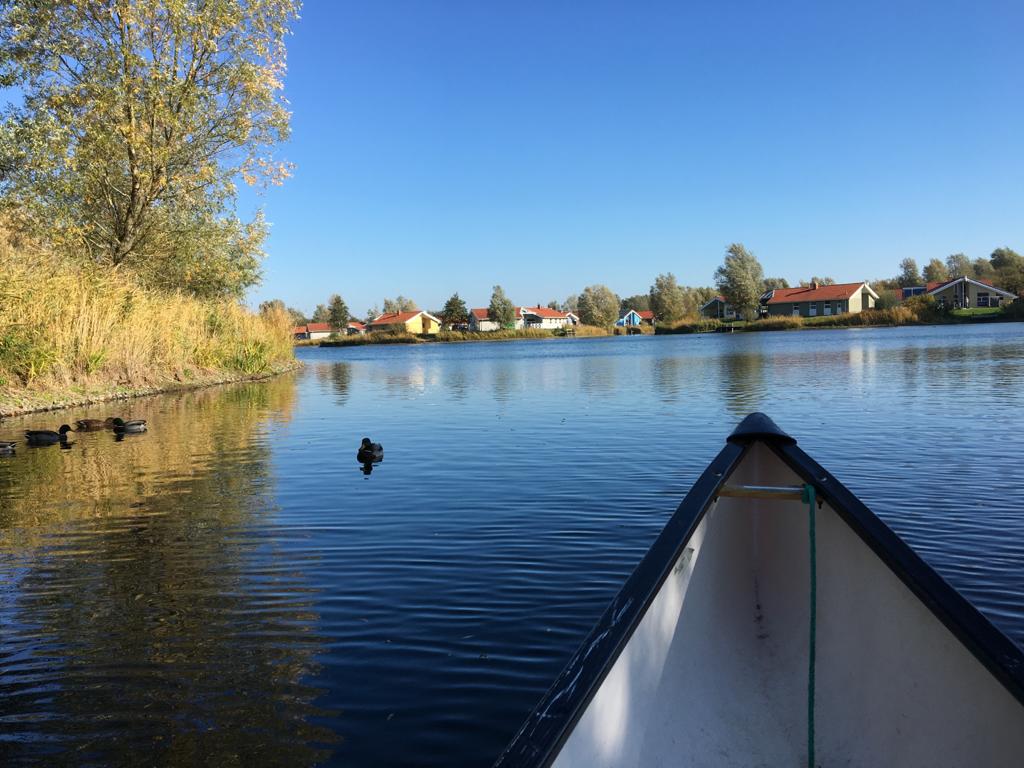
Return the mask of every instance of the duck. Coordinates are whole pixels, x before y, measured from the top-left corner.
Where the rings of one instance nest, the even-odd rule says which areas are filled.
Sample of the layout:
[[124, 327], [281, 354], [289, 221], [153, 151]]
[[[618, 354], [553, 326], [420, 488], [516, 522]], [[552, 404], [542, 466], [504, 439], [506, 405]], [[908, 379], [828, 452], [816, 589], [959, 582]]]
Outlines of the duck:
[[375, 463], [383, 460], [383, 449], [381, 443], [374, 443], [368, 438], [364, 437], [358, 450], [357, 455], [357, 460], [362, 463]]
[[66, 444], [67, 440], [67, 433], [73, 431], [69, 425], [65, 424], [60, 427], [58, 431], [46, 430], [27, 430], [24, 434], [29, 445], [38, 446], [52, 445], [57, 443]]
[[139, 419], [135, 420], [125, 420], [118, 417], [112, 419], [112, 427], [115, 432], [120, 433], [139, 433], [147, 431], [146, 420]]
[[0, 441], [0, 455], [10, 455], [15, 452], [15, 448], [17, 443], [13, 441]]
[[115, 419], [112, 416], [105, 419], [81, 419], [76, 422], [76, 431], [94, 431], [113, 428]]

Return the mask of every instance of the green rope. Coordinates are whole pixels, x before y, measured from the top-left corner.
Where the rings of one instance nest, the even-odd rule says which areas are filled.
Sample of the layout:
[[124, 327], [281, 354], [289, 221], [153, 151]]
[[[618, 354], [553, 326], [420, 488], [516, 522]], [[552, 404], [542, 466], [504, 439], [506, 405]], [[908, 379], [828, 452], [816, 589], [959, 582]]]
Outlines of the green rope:
[[815, 490], [813, 485], [804, 484], [802, 494], [802, 501], [808, 505], [810, 581], [809, 630], [808, 681], [807, 699], [808, 713], [807, 739], [808, 768], [815, 768], [815, 742], [814, 719], [816, 639], [816, 559]]

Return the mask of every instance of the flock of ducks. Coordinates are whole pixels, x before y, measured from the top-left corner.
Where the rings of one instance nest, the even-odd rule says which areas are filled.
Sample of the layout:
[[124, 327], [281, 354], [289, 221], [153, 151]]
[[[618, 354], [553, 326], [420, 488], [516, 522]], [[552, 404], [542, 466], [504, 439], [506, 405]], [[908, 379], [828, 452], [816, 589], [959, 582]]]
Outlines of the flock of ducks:
[[[133, 420], [125, 420], [119, 417], [111, 417], [104, 419], [82, 419], [75, 422], [75, 429], [66, 424], [60, 426], [58, 430], [25, 430], [25, 440], [28, 446], [38, 447], [59, 444], [63, 447], [68, 447], [68, 432], [78, 432], [95, 431], [109, 429], [119, 436], [141, 433], [146, 431], [146, 420], [139, 419]], [[0, 441], [0, 455], [14, 455], [17, 441]]]

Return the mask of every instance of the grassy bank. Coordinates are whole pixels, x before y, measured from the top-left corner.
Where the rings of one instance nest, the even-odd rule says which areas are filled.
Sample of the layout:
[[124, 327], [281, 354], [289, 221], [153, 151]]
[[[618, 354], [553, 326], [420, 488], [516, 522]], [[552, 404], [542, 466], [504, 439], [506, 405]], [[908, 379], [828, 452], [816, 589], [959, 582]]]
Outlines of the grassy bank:
[[[477, 342], [507, 341], [528, 339], [539, 340], [566, 337], [565, 333], [560, 330], [531, 329], [512, 330], [511, 329], [481, 332], [463, 331], [442, 331], [436, 334], [426, 335], [418, 335], [385, 331], [342, 337], [335, 339], [326, 339], [319, 344], [326, 347], [337, 347], [360, 346], [370, 344], [399, 344]], [[608, 336], [610, 332], [605, 329], [592, 326], [579, 325], [574, 329], [576, 337]]]
[[289, 319], [283, 312], [257, 316], [231, 300], [200, 300], [186, 295], [143, 288], [127, 273], [70, 263], [38, 249], [15, 248], [5, 239], [0, 240], [0, 381], [0, 413], [52, 407], [132, 394], [264, 376], [294, 364]]
[[933, 301], [920, 301], [912, 299], [895, 307], [842, 315], [810, 317], [772, 316], [750, 322], [742, 321], [723, 321], [715, 319], [685, 320], [672, 326], [659, 326], [655, 332], [659, 334], [684, 334], [718, 332], [752, 332], [826, 328], [862, 327], [869, 326], [881, 327], [952, 324], [971, 324], [985, 322], [1024, 321], [1024, 305], [1019, 301], [1001, 308], [945, 311], [938, 308]]

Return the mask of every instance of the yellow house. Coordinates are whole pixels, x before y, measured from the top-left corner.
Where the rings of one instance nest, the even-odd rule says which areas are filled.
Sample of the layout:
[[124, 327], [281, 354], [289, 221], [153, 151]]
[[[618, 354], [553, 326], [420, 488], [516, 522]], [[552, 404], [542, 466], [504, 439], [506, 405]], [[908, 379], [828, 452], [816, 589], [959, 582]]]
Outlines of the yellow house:
[[417, 310], [408, 312], [388, 313], [382, 314], [367, 324], [367, 331], [398, 330], [403, 330], [408, 333], [417, 335], [428, 334], [435, 334], [440, 331], [441, 323], [439, 319], [424, 311]]

